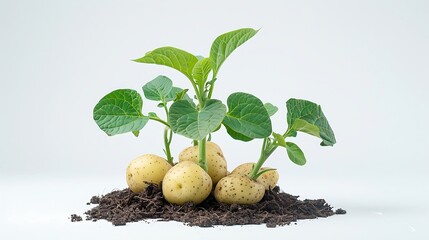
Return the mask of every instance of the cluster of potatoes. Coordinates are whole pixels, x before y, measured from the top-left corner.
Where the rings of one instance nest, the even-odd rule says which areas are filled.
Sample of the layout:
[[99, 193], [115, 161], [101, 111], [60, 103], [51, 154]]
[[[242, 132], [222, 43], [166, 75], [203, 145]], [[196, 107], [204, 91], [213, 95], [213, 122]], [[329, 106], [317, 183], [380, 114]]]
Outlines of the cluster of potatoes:
[[237, 167], [229, 174], [227, 170], [227, 163], [222, 151], [219, 146], [212, 142], [207, 142], [206, 147], [206, 157], [208, 168], [208, 172], [204, 171], [198, 164], [198, 146], [192, 146], [185, 149], [179, 154], [179, 162], [172, 167], [164, 158], [150, 154], [143, 155], [131, 161], [126, 170], [126, 178], [128, 186], [133, 192], [138, 193], [142, 191], [151, 183], [162, 185], [162, 191], [165, 198], [168, 202], [175, 204], [183, 204], [187, 202], [192, 202], [198, 204], [205, 200], [210, 194], [215, 185], [214, 196], [218, 202], [230, 204], [253, 204], [258, 202], [263, 198], [265, 191], [274, 187], [277, 183], [279, 176], [276, 170], [267, 171], [258, 177], [256, 181], [250, 179], [249, 175], [252, 169], [254, 163], [245, 163]]

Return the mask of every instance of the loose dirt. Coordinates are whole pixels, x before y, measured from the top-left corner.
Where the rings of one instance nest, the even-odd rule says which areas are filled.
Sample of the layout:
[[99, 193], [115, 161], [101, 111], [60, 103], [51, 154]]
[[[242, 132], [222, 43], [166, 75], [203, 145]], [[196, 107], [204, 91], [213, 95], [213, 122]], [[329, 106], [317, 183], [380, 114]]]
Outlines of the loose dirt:
[[[323, 199], [311, 200], [299, 200], [298, 196], [294, 196], [280, 191], [279, 186], [266, 192], [264, 197], [259, 203], [251, 205], [243, 205], [231, 204], [233, 205], [219, 204], [211, 194], [205, 201], [198, 205], [190, 203], [181, 206], [168, 203], [163, 197], [161, 189], [155, 185], [150, 185], [146, 190], [138, 194], [134, 193], [128, 189], [114, 191], [101, 197], [93, 196], [87, 204], [99, 204], [86, 212], [86, 220], [96, 221], [102, 219], [109, 221], [116, 226], [124, 225], [127, 223], [155, 219], [161, 221], [178, 221], [190, 226], [209, 227], [217, 225], [224, 225], [229, 226], [233, 225], [264, 224], [268, 227], [273, 227], [287, 225], [300, 219], [311, 219], [331, 216], [335, 214], [344, 214], [347, 212], [342, 209], [333, 210], [331, 206]], [[72, 221], [77, 219], [72, 217]]]

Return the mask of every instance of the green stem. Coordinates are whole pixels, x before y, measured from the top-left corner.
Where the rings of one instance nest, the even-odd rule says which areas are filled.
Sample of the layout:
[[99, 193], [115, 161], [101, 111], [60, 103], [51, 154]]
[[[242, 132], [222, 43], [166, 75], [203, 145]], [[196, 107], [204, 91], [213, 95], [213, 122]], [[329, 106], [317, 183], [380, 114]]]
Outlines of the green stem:
[[[166, 126], [164, 130], [164, 137], [165, 153], [167, 158], [167, 162], [173, 165], [173, 158], [171, 155], [171, 151], [170, 146], [172, 139], [172, 132], [170, 128], [171, 127]], [[167, 120], [169, 116], [169, 110], [168, 112], [167, 104], [164, 98], [162, 98], [162, 103], [166, 116]]]
[[[208, 137], [204, 137], [204, 138], [198, 141], [198, 152], [199, 164], [201, 168], [208, 172], [208, 167], [206, 157], [206, 138]], [[190, 79], [193, 86], [195, 90], [199, 103], [199, 110], [203, 108], [205, 104], [206, 99], [207, 99], [204, 87], [204, 85], [199, 85], [197, 86], [194, 81]], [[195, 145], [195, 141], [194, 139], [194, 143]]]
[[190, 81], [192, 85], [195, 92], [195, 94], [198, 100], [200, 107], [201, 108], [202, 108], [202, 104], [204, 103], [203, 99], [200, 93], [200, 91], [195, 83], [195, 81], [191, 78], [189, 78]]
[[[259, 159], [255, 165], [254, 166], [250, 174], [250, 178], [255, 181], [259, 176], [258, 172], [259, 174], [260, 169], [263, 165], [265, 162], [271, 155], [279, 146], [277, 142], [275, 141], [270, 142], [268, 141], [269, 137], [265, 138], [264, 139]], [[283, 135], [284, 138], [292, 136], [292, 131], [291, 129], [287, 129], [287, 130]]]
[[273, 142], [270, 143], [268, 140], [268, 136], [267, 138], [264, 138], [264, 140], [261, 151], [259, 159], [255, 165], [254, 165], [252, 170], [250, 174], [250, 179], [255, 180], [260, 176], [259, 172], [261, 168], [265, 162], [277, 148], [279, 146], [277, 143]]
[[165, 121], [157, 117], [149, 117], [150, 120], [153, 120], [161, 123], [170, 128], [170, 125]]
[[290, 137], [292, 133], [291, 129], [288, 128], [287, 130], [283, 135], [284, 138], [289, 137]]
[[169, 127], [165, 127], [164, 132], [164, 139], [165, 151], [167, 159], [167, 162], [172, 165], [173, 165], [173, 157], [171, 155], [170, 145], [172, 137], [171, 131]]
[[208, 167], [206, 159], [206, 138], [201, 139], [198, 144], [199, 154], [199, 163], [200, 167], [204, 169], [207, 173], [208, 169]]
[[214, 86], [216, 78], [216, 74], [213, 74], [213, 76], [211, 82], [209, 91], [208, 95], [208, 99], [211, 99], [214, 88]]

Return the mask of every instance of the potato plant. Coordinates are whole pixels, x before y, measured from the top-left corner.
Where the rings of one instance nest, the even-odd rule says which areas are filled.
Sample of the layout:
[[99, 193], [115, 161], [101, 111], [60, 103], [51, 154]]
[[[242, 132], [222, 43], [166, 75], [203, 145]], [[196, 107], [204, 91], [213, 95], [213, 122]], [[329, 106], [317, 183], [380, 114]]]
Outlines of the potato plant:
[[[184, 150], [179, 156], [178, 171], [171, 168], [163, 180], [163, 189], [170, 189], [165, 194], [168, 201], [180, 204], [190, 200], [197, 203], [202, 199], [189, 199], [196, 184], [188, 186], [193, 178], [188, 171], [183, 171], [184, 166], [194, 169], [197, 166], [208, 174], [211, 184], [216, 185], [215, 196], [218, 201], [228, 203], [254, 203], [261, 199], [265, 190], [273, 187], [278, 181], [278, 172], [269, 168], [262, 168], [263, 164], [278, 147], [285, 148], [290, 161], [303, 166], [306, 160], [302, 150], [294, 143], [285, 139], [297, 136], [298, 131], [322, 138], [321, 146], [333, 146], [336, 142], [334, 134], [319, 105], [309, 101], [300, 99], [290, 99], [286, 102], [287, 116], [287, 128], [282, 134], [272, 130], [271, 118], [279, 109], [272, 104], [264, 102], [250, 93], [238, 92], [233, 93], [227, 98], [226, 103], [219, 99], [214, 98], [214, 92], [219, 72], [226, 59], [240, 46], [254, 36], [259, 31], [249, 28], [243, 28], [223, 34], [216, 38], [212, 44], [208, 56], [198, 56], [174, 47], [159, 47], [134, 60], [138, 63], [162, 65], [179, 71], [189, 83], [189, 89], [183, 89], [173, 86], [173, 82], [170, 78], [161, 75], [148, 82], [142, 88], [146, 100], [156, 101], [163, 113], [161, 117], [153, 112], [143, 113], [143, 98], [137, 91], [130, 89], [118, 89], [104, 96], [94, 108], [94, 120], [103, 131], [110, 136], [130, 132], [137, 136], [149, 120], [165, 125], [163, 136], [166, 161], [173, 166], [173, 158], [170, 148], [174, 134], [179, 134], [191, 139], [194, 145]], [[260, 139], [262, 143], [259, 159], [253, 163], [247, 164], [245, 171], [238, 171], [227, 176], [226, 161], [220, 148], [216, 149], [208, 141], [214, 133], [223, 127], [233, 139], [245, 142]], [[189, 179], [177, 185], [177, 179]], [[193, 162], [199, 165], [191, 165], [184, 162]]]

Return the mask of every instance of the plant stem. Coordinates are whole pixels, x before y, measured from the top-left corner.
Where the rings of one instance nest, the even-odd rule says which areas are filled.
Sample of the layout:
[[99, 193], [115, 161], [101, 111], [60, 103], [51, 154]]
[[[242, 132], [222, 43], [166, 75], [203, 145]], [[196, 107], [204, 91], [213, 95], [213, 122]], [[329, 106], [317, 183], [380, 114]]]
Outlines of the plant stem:
[[149, 117], [150, 120], [153, 120], [161, 123], [170, 128], [170, 125], [165, 121], [157, 117]]
[[200, 167], [204, 169], [207, 173], [208, 169], [208, 167], [206, 159], [206, 138], [201, 139], [198, 144], [199, 154], [199, 163]]
[[190, 81], [192, 85], [195, 92], [195, 94], [198, 100], [200, 107], [201, 108], [202, 108], [202, 104], [204, 103], [203, 99], [200, 93], [201, 91], [201, 89], [199, 89], [195, 82], [192, 78], [189, 78]]
[[261, 150], [259, 159], [255, 165], [254, 165], [250, 174], [250, 179], [255, 180], [257, 179], [258, 175], [257, 175], [260, 169], [268, 157], [266, 151], [267, 144], [268, 142], [268, 138], [264, 138]]
[[260, 176], [259, 172], [261, 168], [265, 162], [277, 148], [279, 145], [275, 142], [271, 142], [267, 141], [270, 139], [268, 137], [264, 138], [264, 139], [260, 155], [259, 159], [253, 167], [253, 168], [250, 174], [250, 179], [255, 180]]
[[[207, 136], [202, 139], [198, 141], [198, 147], [199, 151], [198, 152], [199, 164], [201, 168], [208, 172], [208, 166], [206, 158], [206, 142]], [[193, 86], [195, 90], [199, 103], [198, 110], [201, 110], [204, 106], [207, 99], [205, 91], [204, 86], [203, 84], [197, 86], [194, 81], [190, 79]], [[195, 141], [194, 139], [194, 143], [195, 145]]]
[[[265, 162], [277, 148], [280, 145], [275, 141], [268, 141], [269, 137], [264, 138], [264, 139], [259, 159], [253, 167], [253, 168], [250, 174], [250, 179], [255, 180], [259, 177], [258, 172], [259, 174], [260, 169]], [[293, 136], [293, 134], [292, 130], [288, 128], [284, 134], [282, 135], [284, 138], [288, 137]]]
[[208, 95], [208, 99], [211, 99], [214, 88], [214, 85], [216, 80], [216, 76], [214, 73], [211, 81], [209, 92]]
[[[171, 164], [169, 165], [173, 165], [173, 158], [171, 155], [170, 145], [172, 140], [172, 132], [169, 126], [166, 126], [164, 130], [164, 133], [163, 138], [164, 136], [165, 153], [167, 158], [167, 162]], [[165, 99], [163, 97], [162, 102], [163, 106], [166, 116], [167, 120], [169, 117], [169, 113]]]
[[171, 131], [169, 127], [166, 126], [164, 130], [164, 139], [165, 151], [167, 159], [167, 162], [171, 165], [173, 165], [173, 157], [171, 155], [170, 145], [172, 137]]

